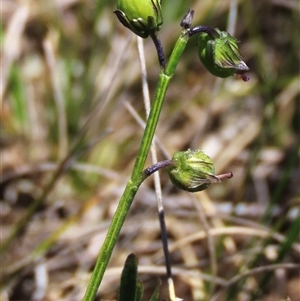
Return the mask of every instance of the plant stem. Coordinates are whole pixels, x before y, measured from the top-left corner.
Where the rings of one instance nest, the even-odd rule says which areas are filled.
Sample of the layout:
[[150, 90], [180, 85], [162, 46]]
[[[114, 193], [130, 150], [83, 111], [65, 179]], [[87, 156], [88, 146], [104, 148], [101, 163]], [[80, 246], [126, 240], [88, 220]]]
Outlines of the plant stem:
[[156, 48], [159, 62], [162, 69], [165, 69], [166, 64], [166, 60], [163, 48], [163, 46], [157, 33], [158, 32], [154, 32], [154, 33], [150, 35], [153, 41]]
[[158, 121], [167, 89], [170, 81], [173, 75], [188, 41], [189, 37], [186, 29], [183, 29], [180, 36], [175, 45], [168, 63], [165, 70], [161, 69], [159, 76], [157, 87], [150, 113], [143, 136], [132, 174], [131, 178], [127, 184], [118, 206], [114, 215], [98, 258], [83, 300], [86, 301], [90, 301], [94, 300], [97, 291], [102, 279], [118, 237], [126, 217], [135, 195], [139, 187], [145, 178], [143, 173], [143, 169], [145, 164]]
[[166, 160], [158, 162], [157, 163], [145, 169], [143, 172], [144, 177], [146, 178], [152, 174], [160, 169], [170, 166], [174, 164], [173, 160]]
[[213, 38], [218, 38], [219, 36], [218, 32], [214, 29], [208, 26], [204, 25], [200, 25], [190, 29], [188, 32], [188, 33], [190, 37], [199, 33], [206, 33], [212, 37]]

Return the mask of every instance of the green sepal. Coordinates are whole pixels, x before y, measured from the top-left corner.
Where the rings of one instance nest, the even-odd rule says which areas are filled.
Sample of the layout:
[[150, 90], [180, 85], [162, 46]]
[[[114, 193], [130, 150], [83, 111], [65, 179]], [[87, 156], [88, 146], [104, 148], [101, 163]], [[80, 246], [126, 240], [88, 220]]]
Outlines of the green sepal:
[[189, 149], [189, 150], [181, 152], [176, 152], [172, 158], [173, 164], [167, 167], [166, 169], [173, 184], [180, 189], [185, 190], [191, 192], [195, 192], [200, 191], [205, 189], [212, 183], [216, 183], [221, 181], [215, 176], [215, 169], [212, 161], [210, 157], [206, 155], [203, 151], [199, 150], [194, 151]]
[[161, 9], [161, 0], [117, 0], [117, 10], [114, 11], [120, 22], [126, 27], [142, 38], [146, 38], [152, 33], [159, 31], [163, 21]]

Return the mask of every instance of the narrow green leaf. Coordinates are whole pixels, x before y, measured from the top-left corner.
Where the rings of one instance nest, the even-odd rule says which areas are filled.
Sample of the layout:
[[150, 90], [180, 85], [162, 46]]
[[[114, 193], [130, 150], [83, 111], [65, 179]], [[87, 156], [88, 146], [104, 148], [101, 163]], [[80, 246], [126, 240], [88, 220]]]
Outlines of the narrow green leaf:
[[136, 287], [135, 301], [142, 301], [143, 295], [143, 291], [144, 289], [142, 280], [138, 279], [137, 278]]
[[127, 258], [122, 272], [121, 279], [119, 295], [118, 301], [135, 301], [136, 299], [136, 293], [137, 275], [137, 271], [138, 261], [137, 257], [133, 254], [130, 254]]
[[149, 301], [158, 301], [159, 299], [159, 294], [162, 283], [160, 279], [158, 279], [158, 282], [154, 292], [153, 293]]

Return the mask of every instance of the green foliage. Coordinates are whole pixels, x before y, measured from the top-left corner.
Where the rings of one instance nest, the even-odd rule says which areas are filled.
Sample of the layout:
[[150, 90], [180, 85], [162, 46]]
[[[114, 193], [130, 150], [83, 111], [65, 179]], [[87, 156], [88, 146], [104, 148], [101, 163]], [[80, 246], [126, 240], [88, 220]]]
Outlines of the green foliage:
[[159, 299], [159, 294], [160, 288], [162, 284], [160, 279], [158, 279], [158, 282], [154, 292], [153, 293], [149, 301], [158, 301]]
[[[142, 281], [138, 277], [137, 271], [138, 269], [138, 259], [134, 254], [130, 254], [127, 258], [122, 272], [120, 285], [119, 296], [118, 301], [141, 301], [143, 296], [143, 285]], [[159, 295], [159, 290], [161, 283], [159, 281], [157, 286], [152, 296], [151, 295], [150, 301], [158, 301]]]
[[137, 257], [133, 254], [130, 254], [127, 258], [122, 272], [120, 286], [119, 296], [118, 300], [121, 301], [138, 301], [142, 299], [138, 299], [140, 290], [138, 284], [137, 286], [138, 281], [137, 277], [138, 261]]

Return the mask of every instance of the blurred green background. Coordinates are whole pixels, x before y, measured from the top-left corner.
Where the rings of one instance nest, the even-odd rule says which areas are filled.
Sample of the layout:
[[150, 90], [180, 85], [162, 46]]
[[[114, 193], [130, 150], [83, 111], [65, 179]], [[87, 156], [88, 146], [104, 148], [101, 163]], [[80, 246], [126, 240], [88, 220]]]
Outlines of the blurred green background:
[[[133, 111], [145, 120], [136, 37], [121, 25], [113, 13], [117, 3], [110, 1], [75, 0], [45, 1], [21, 1], [3, 0], [1, 6], [1, 220], [2, 243], [6, 241], [33, 203], [40, 199], [39, 205], [24, 225], [22, 233], [13, 240], [2, 255], [1, 273], [3, 277], [2, 300], [81, 300], [110, 221], [131, 172], [143, 131]], [[160, 36], [168, 57], [180, 32], [179, 22], [189, 7], [195, 10], [193, 25], [207, 25], [230, 31], [240, 42], [240, 51], [251, 70], [249, 83], [232, 77], [225, 80], [215, 78], [204, 69], [197, 56], [197, 37], [191, 38], [168, 91], [157, 130], [159, 160], [169, 159], [175, 151], [201, 148], [214, 160], [217, 173], [233, 171], [234, 177], [199, 193], [191, 194], [174, 188], [165, 173], [161, 173], [165, 211], [177, 295], [185, 300], [209, 300], [233, 277], [254, 268], [276, 264], [299, 263], [299, 137], [300, 127], [299, 18], [300, 6], [297, 0], [199, 1], [169, 1], [162, 2], [164, 22]], [[162, 299], [166, 297], [167, 287], [153, 184], [151, 177], [142, 186], [135, 199], [100, 289], [98, 299], [112, 300], [117, 298], [120, 273], [127, 254], [134, 252], [139, 258], [139, 272], [145, 286], [145, 301], [153, 289], [159, 276], [163, 280]], [[244, 278], [223, 291], [218, 300], [300, 300], [299, 270], [270, 268], [270, 274], [264, 271]], [[151, 39], [144, 41], [150, 95], [154, 93], [159, 70], [156, 53]], [[66, 167], [57, 172], [65, 158], [70, 158]]]

